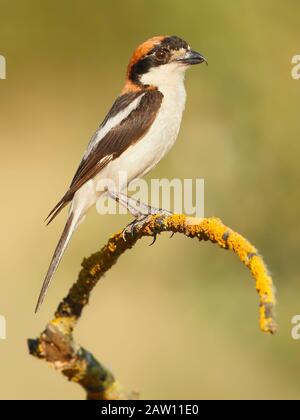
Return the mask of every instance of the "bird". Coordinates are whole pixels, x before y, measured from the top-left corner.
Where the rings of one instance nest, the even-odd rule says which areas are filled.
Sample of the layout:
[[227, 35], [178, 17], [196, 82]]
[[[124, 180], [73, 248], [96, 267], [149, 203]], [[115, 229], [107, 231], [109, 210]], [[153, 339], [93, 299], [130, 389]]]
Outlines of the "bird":
[[[184, 84], [185, 72], [191, 66], [208, 61], [201, 53], [194, 51], [186, 41], [177, 36], [155, 36], [140, 44], [134, 52], [129, 62], [127, 69], [125, 84], [110, 110], [90, 141], [69, 187], [66, 192], [49, 214], [46, 220], [48, 225], [69, 203], [68, 218], [54, 253], [40, 292], [35, 310], [37, 312], [42, 304], [52, 278], [60, 262], [75, 229], [83, 222], [89, 209], [96, 203], [100, 196], [107, 193], [116, 200], [124, 203], [124, 197], [121, 193], [131, 181], [141, 178], [154, 168], [173, 146], [178, 135], [186, 100], [186, 92]], [[110, 182], [97, 188], [104, 179], [118, 185], [114, 192], [109, 189]], [[118, 177], [119, 171], [126, 172], [126, 181], [121, 181]]]

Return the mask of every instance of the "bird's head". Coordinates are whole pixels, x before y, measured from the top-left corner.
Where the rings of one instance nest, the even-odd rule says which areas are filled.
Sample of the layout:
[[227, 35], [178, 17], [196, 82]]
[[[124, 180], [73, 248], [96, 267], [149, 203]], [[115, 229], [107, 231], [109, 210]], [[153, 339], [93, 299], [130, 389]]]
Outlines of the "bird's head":
[[207, 61], [202, 54], [192, 50], [187, 42], [176, 36], [160, 36], [149, 39], [137, 48], [132, 56], [128, 66], [127, 75], [127, 83], [124, 90], [138, 90], [145, 87], [156, 87], [158, 88], [178, 82], [178, 80], [183, 80], [186, 69], [192, 65], [199, 64]]

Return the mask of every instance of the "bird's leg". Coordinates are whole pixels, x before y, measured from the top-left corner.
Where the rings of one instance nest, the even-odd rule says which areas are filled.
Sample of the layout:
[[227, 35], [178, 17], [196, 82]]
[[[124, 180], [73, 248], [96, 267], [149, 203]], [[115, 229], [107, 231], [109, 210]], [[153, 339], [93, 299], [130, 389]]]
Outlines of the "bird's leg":
[[173, 214], [170, 211], [150, 206], [144, 203], [139, 200], [136, 200], [120, 192], [112, 191], [108, 191], [110, 197], [112, 198], [122, 205], [125, 206], [134, 217], [139, 218], [143, 216], [147, 216], [156, 214], [164, 216], [169, 216]]
[[[128, 210], [136, 219], [124, 228], [123, 233], [124, 240], [128, 234], [133, 235], [134, 232], [140, 230], [148, 222], [152, 215], [160, 215], [166, 217], [173, 214], [169, 211], [153, 207], [141, 202], [140, 200], [136, 200], [120, 192], [113, 191], [109, 191], [109, 196], [128, 209]], [[155, 241], [156, 235], [154, 238], [154, 243]]]
[[143, 204], [138, 201], [119, 192], [113, 191], [108, 191], [109, 196], [119, 203], [123, 206], [127, 208], [127, 209], [135, 218], [139, 218], [141, 215], [145, 215], [146, 214], [142, 211], [143, 209]]

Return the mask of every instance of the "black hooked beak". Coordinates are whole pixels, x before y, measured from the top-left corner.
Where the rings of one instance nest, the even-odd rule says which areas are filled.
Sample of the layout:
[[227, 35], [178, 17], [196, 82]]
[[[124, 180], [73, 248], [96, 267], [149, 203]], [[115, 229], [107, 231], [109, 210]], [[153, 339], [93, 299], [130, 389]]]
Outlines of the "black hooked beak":
[[208, 63], [205, 57], [201, 54], [195, 51], [191, 50], [192, 51], [187, 51], [185, 56], [184, 57], [177, 60], [178, 61], [184, 64], [191, 65], [199, 64], [205, 62], [207, 65]]

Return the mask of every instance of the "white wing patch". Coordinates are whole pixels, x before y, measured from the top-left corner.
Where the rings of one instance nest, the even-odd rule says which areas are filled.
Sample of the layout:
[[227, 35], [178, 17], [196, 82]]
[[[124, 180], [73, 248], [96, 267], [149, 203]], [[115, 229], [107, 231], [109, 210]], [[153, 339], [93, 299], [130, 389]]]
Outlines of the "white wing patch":
[[84, 154], [84, 158], [86, 158], [94, 147], [96, 146], [98, 142], [102, 140], [110, 130], [119, 124], [130, 115], [130, 113], [136, 109], [139, 105], [141, 100], [146, 93], [143, 93], [125, 108], [112, 118], [109, 118], [105, 124], [99, 128], [91, 140], [85, 153]]

